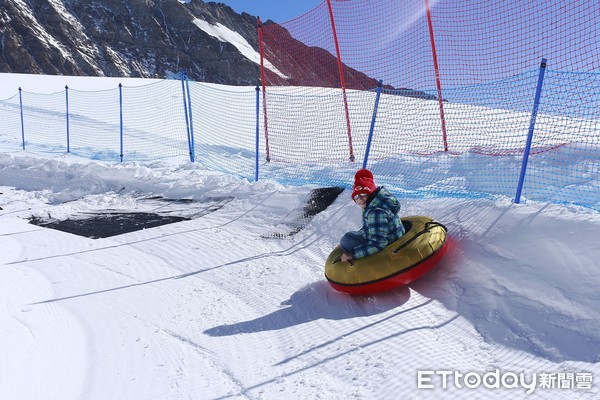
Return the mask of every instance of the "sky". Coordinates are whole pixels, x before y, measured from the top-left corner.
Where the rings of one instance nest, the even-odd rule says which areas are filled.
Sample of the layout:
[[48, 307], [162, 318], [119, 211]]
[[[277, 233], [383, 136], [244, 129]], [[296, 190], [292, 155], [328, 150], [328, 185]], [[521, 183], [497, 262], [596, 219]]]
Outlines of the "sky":
[[[301, 399], [356, 400], [419, 399], [596, 399], [600, 394], [600, 305], [597, 234], [600, 230], [600, 214], [587, 208], [531, 201], [517, 205], [509, 198], [401, 198], [401, 216], [428, 215], [447, 226], [450, 250], [434, 270], [410, 285], [377, 295], [354, 297], [335, 292], [324, 277], [324, 262], [345, 231], [359, 229], [360, 213], [345, 190], [328, 208], [311, 218], [302, 214], [313, 186], [288, 186], [268, 178], [256, 182], [215, 171], [181, 157], [143, 162], [102, 162], [72, 155], [19, 150], [19, 142], [0, 135], [0, 392], [0, 398], [9, 400], [142, 399]], [[187, 220], [106, 238], [94, 239], [31, 224], [28, 220], [83, 220], [93, 215], [122, 214], [145, 211], [164, 216], [186, 216]], [[447, 180], [466, 180], [465, 169], [445, 165]], [[28, 124], [47, 124], [48, 118], [41, 114], [28, 117]], [[489, 161], [502, 170], [506, 157], [490, 157]], [[318, 175], [329, 171], [313, 164]], [[234, 138], [240, 132], [231, 131], [223, 135]]]
[[260, 17], [262, 21], [273, 20], [274, 22], [283, 23], [300, 16], [311, 10], [325, 0], [302, 0], [298, 1], [290, 0], [227, 0], [218, 2], [226, 4], [239, 13], [245, 12], [255, 16]]

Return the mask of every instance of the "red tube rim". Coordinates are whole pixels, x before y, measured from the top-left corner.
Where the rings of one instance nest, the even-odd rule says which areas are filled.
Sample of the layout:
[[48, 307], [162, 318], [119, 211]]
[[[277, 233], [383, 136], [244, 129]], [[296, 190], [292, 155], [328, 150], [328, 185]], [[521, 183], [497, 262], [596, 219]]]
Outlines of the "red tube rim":
[[341, 284], [327, 279], [330, 285], [337, 291], [351, 295], [364, 295], [378, 293], [391, 290], [398, 287], [406, 285], [418, 279], [429, 272], [440, 262], [447, 250], [448, 244], [447, 239], [444, 244], [435, 252], [427, 258], [422, 260], [418, 263], [393, 275], [374, 281], [358, 284]]

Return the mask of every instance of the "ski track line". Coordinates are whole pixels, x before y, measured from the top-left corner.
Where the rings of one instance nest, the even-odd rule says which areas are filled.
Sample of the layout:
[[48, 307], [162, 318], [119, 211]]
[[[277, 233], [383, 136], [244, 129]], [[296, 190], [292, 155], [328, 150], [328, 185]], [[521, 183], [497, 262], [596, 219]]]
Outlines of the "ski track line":
[[244, 397], [250, 399], [250, 397], [245, 395], [245, 387], [243, 383], [236, 377], [234, 373], [225, 366], [222, 362], [221, 364], [219, 356], [215, 353], [197, 344], [190, 339], [186, 338], [179, 334], [161, 328], [161, 332], [167, 337], [175, 341], [180, 345], [189, 348], [194, 352], [199, 355], [208, 363], [210, 367], [207, 371], [217, 372], [229, 382], [233, 387], [229, 390], [234, 392], [237, 391], [244, 394]]

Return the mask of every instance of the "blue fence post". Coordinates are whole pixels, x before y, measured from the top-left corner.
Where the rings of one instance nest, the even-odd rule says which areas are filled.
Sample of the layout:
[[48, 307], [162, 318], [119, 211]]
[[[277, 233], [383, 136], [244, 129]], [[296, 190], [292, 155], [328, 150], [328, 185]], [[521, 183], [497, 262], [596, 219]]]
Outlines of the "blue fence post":
[[25, 143], [24, 124], [23, 109], [22, 94], [22, 90], [20, 86], [19, 89], [19, 94], [20, 108], [20, 112], [22, 140], [22, 149], [25, 150]]
[[119, 83], [119, 95], [120, 115], [120, 161], [122, 164], [123, 160], [123, 112], [122, 91], [122, 85], [123, 84]]
[[67, 144], [67, 153], [70, 153], [70, 137], [69, 116], [69, 104], [68, 89], [68, 85], [65, 86], [66, 100], [66, 124]]
[[366, 168], [372, 140], [376, 119], [382, 86], [382, 80], [379, 80], [377, 89], [376, 96], [370, 128], [366, 149], [362, 168]]
[[189, 84], [188, 77], [184, 71], [185, 80], [187, 95], [188, 102], [189, 118], [190, 141], [190, 158], [191, 162], [195, 162], [195, 156], [194, 133], [193, 122], [192, 109], [192, 105]]
[[535, 124], [536, 119], [540, 102], [541, 95], [547, 60], [542, 57], [534, 102], [530, 123], [527, 140], [524, 153], [520, 175], [515, 198], [515, 203], [519, 205], [526, 173], [527, 165], [531, 147]]
[[257, 84], [256, 89], [256, 126], [255, 130], [256, 136], [256, 141], [255, 139], [256, 144], [255, 165], [255, 181], [258, 181], [259, 177], [259, 121], [260, 115], [259, 117], [260, 97], [260, 89]]
[[182, 88], [183, 99], [183, 103], [185, 118], [187, 132], [188, 146], [190, 161], [193, 163], [194, 159], [190, 132], [190, 126], [189, 122], [186, 96], [185, 85], [185, 73], [182, 68], [180, 71], [180, 77]]

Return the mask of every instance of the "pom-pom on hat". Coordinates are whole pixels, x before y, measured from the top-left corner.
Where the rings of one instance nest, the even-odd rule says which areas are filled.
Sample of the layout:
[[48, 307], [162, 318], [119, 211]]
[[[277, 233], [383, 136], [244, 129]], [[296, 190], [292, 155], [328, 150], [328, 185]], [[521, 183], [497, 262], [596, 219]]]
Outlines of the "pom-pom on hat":
[[376, 187], [374, 181], [373, 174], [367, 169], [360, 169], [355, 175], [355, 179], [351, 195], [354, 200], [355, 195], [364, 194], [371, 195], [375, 191]]

